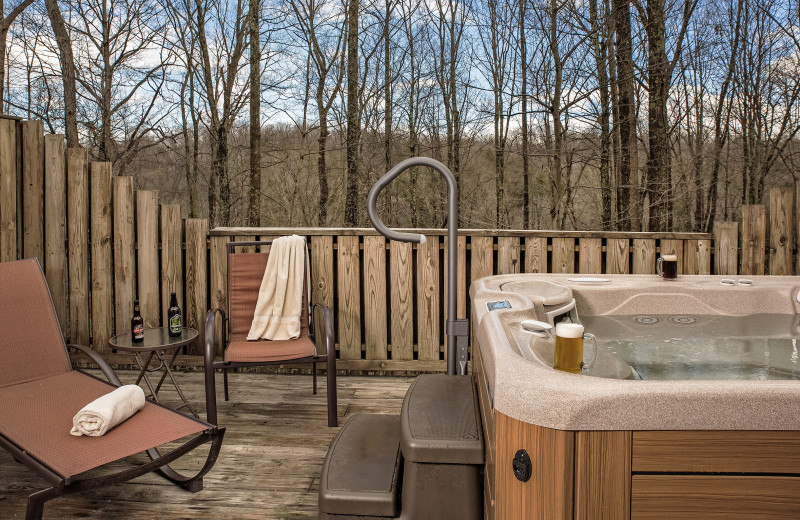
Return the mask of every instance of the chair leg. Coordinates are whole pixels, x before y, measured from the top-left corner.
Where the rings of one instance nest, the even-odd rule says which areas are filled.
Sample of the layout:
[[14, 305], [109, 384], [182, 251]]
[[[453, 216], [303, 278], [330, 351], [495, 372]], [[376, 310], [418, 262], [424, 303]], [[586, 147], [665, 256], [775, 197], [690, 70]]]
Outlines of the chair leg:
[[41, 520], [43, 514], [44, 504], [47, 501], [57, 496], [61, 493], [54, 488], [48, 488], [29, 495], [27, 503], [26, 520]]
[[328, 427], [334, 427], [338, 426], [338, 405], [336, 379], [336, 361], [335, 357], [329, 357], [327, 361], [327, 370], [326, 374], [327, 394], [328, 422]]
[[228, 378], [228, 369], [224, 367], [223, 371], [224, 391], [224, 399], [226, 402], [229, 401]]
[[314, 361], [312, 370], [313, 382], [313, 395], [317, 395], [317, 363], [315, 362]]

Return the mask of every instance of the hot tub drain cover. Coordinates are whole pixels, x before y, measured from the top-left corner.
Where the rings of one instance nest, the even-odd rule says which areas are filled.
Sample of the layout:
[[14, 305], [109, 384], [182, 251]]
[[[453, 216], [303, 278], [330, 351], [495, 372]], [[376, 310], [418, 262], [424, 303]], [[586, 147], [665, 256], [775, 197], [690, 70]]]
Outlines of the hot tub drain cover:
[[693, 324], [697, 322], [697, 318], [692, 316], [678, 315], [680, 316], [672, 316], [670, 319], [671, 322], [678, 324], [684, 325]]
[[653, 316], [637, 316], [633, 318], [633, 321], [639, 324], [644, 324], [646, 325], [655, 324], [661, 321], [659, 317]]

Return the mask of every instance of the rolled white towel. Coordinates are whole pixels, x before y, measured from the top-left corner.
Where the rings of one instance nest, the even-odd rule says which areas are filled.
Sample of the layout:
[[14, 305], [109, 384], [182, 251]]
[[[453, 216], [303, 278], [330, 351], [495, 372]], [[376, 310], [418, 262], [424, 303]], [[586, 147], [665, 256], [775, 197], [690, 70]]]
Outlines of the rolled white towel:
[[143, 390], [138, 385], [125, 385], [115, 389], [115, 390], [96, 399], [80, 410], [73, 418], [73, 427], [70, 432], [73, 436], [101, 436], [114, 427], [130, 417], [136, 412], [144, 407], [145, 399]]

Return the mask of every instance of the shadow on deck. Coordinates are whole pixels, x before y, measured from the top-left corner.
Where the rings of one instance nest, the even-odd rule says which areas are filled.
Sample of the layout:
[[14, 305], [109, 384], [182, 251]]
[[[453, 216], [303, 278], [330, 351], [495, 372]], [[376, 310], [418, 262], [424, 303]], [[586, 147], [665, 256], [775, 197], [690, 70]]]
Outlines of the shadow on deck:
[[[324, 376], [319, 379], [320, 392], [315, 396], [311, 394], [311, 376], [255, 373], [230, 374], [231, 402], [222, 401], [221, 374], [218, 378], [220, 423], [228, 428], [217, 464], [204, 479], [204, 490], [196, 494], [190, 493], [153, 474], [146, 475], [128, 483], [60, 497], [48, 502], [45, 507], [44, 519], [80, 518], [85, 519], [176, 519], [180, 518], [203, 519], [304, 519], [317, 517], [317, 496], [321, 466], [330, 441], [340, 428], [327, 428]], [[344, 377], [338, 377], [339, 413], [340, 425], [353, 414], [364, 413], [399, 414], [403, 398], [413, 378], [387, 377]], [[0, 451], [0, 518], [24, 518], [27, 495], [46, 486], [46, 482], [25, 467], [15, 462], [8, 452]], [[189, 400], [199, 411], [204, 409], [203, 376], [201, 372], [176, 373], [176, 379]], [[205, 458], [205, 451], [199, 448], [173, 465], [178, 470], [199, 467]], [[176, 405], [180, 402], [174, 389], [166, 386], [158, 396], [165, 405]], [[123, 383], [134, 382], [135, 372], [120, 371]], [[118, 464], [144, 461], [146, 457], [137, 455]], [[66, 435], [71, 425], [64, 425]]]

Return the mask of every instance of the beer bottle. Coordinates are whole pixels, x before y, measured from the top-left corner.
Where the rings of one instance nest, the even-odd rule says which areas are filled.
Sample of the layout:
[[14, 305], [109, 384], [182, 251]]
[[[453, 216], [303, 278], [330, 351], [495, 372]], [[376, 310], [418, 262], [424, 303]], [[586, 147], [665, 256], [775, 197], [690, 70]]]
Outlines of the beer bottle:
[[171, 295], [170, 306], [168, 310], [168, 318], [169, 336], [180, 336], [182, 332], [182, 320], [181, 311], [178, 305], [177, 300], [176, 293], [172, 291]]
[[144, 337], [144, 328], [143, 319], [140, 314], [140, 308], [138, 299], [134, 301], [134, 314], [131, 320], [131, 325], [132, 343], [139, 343], [143, 341]]

